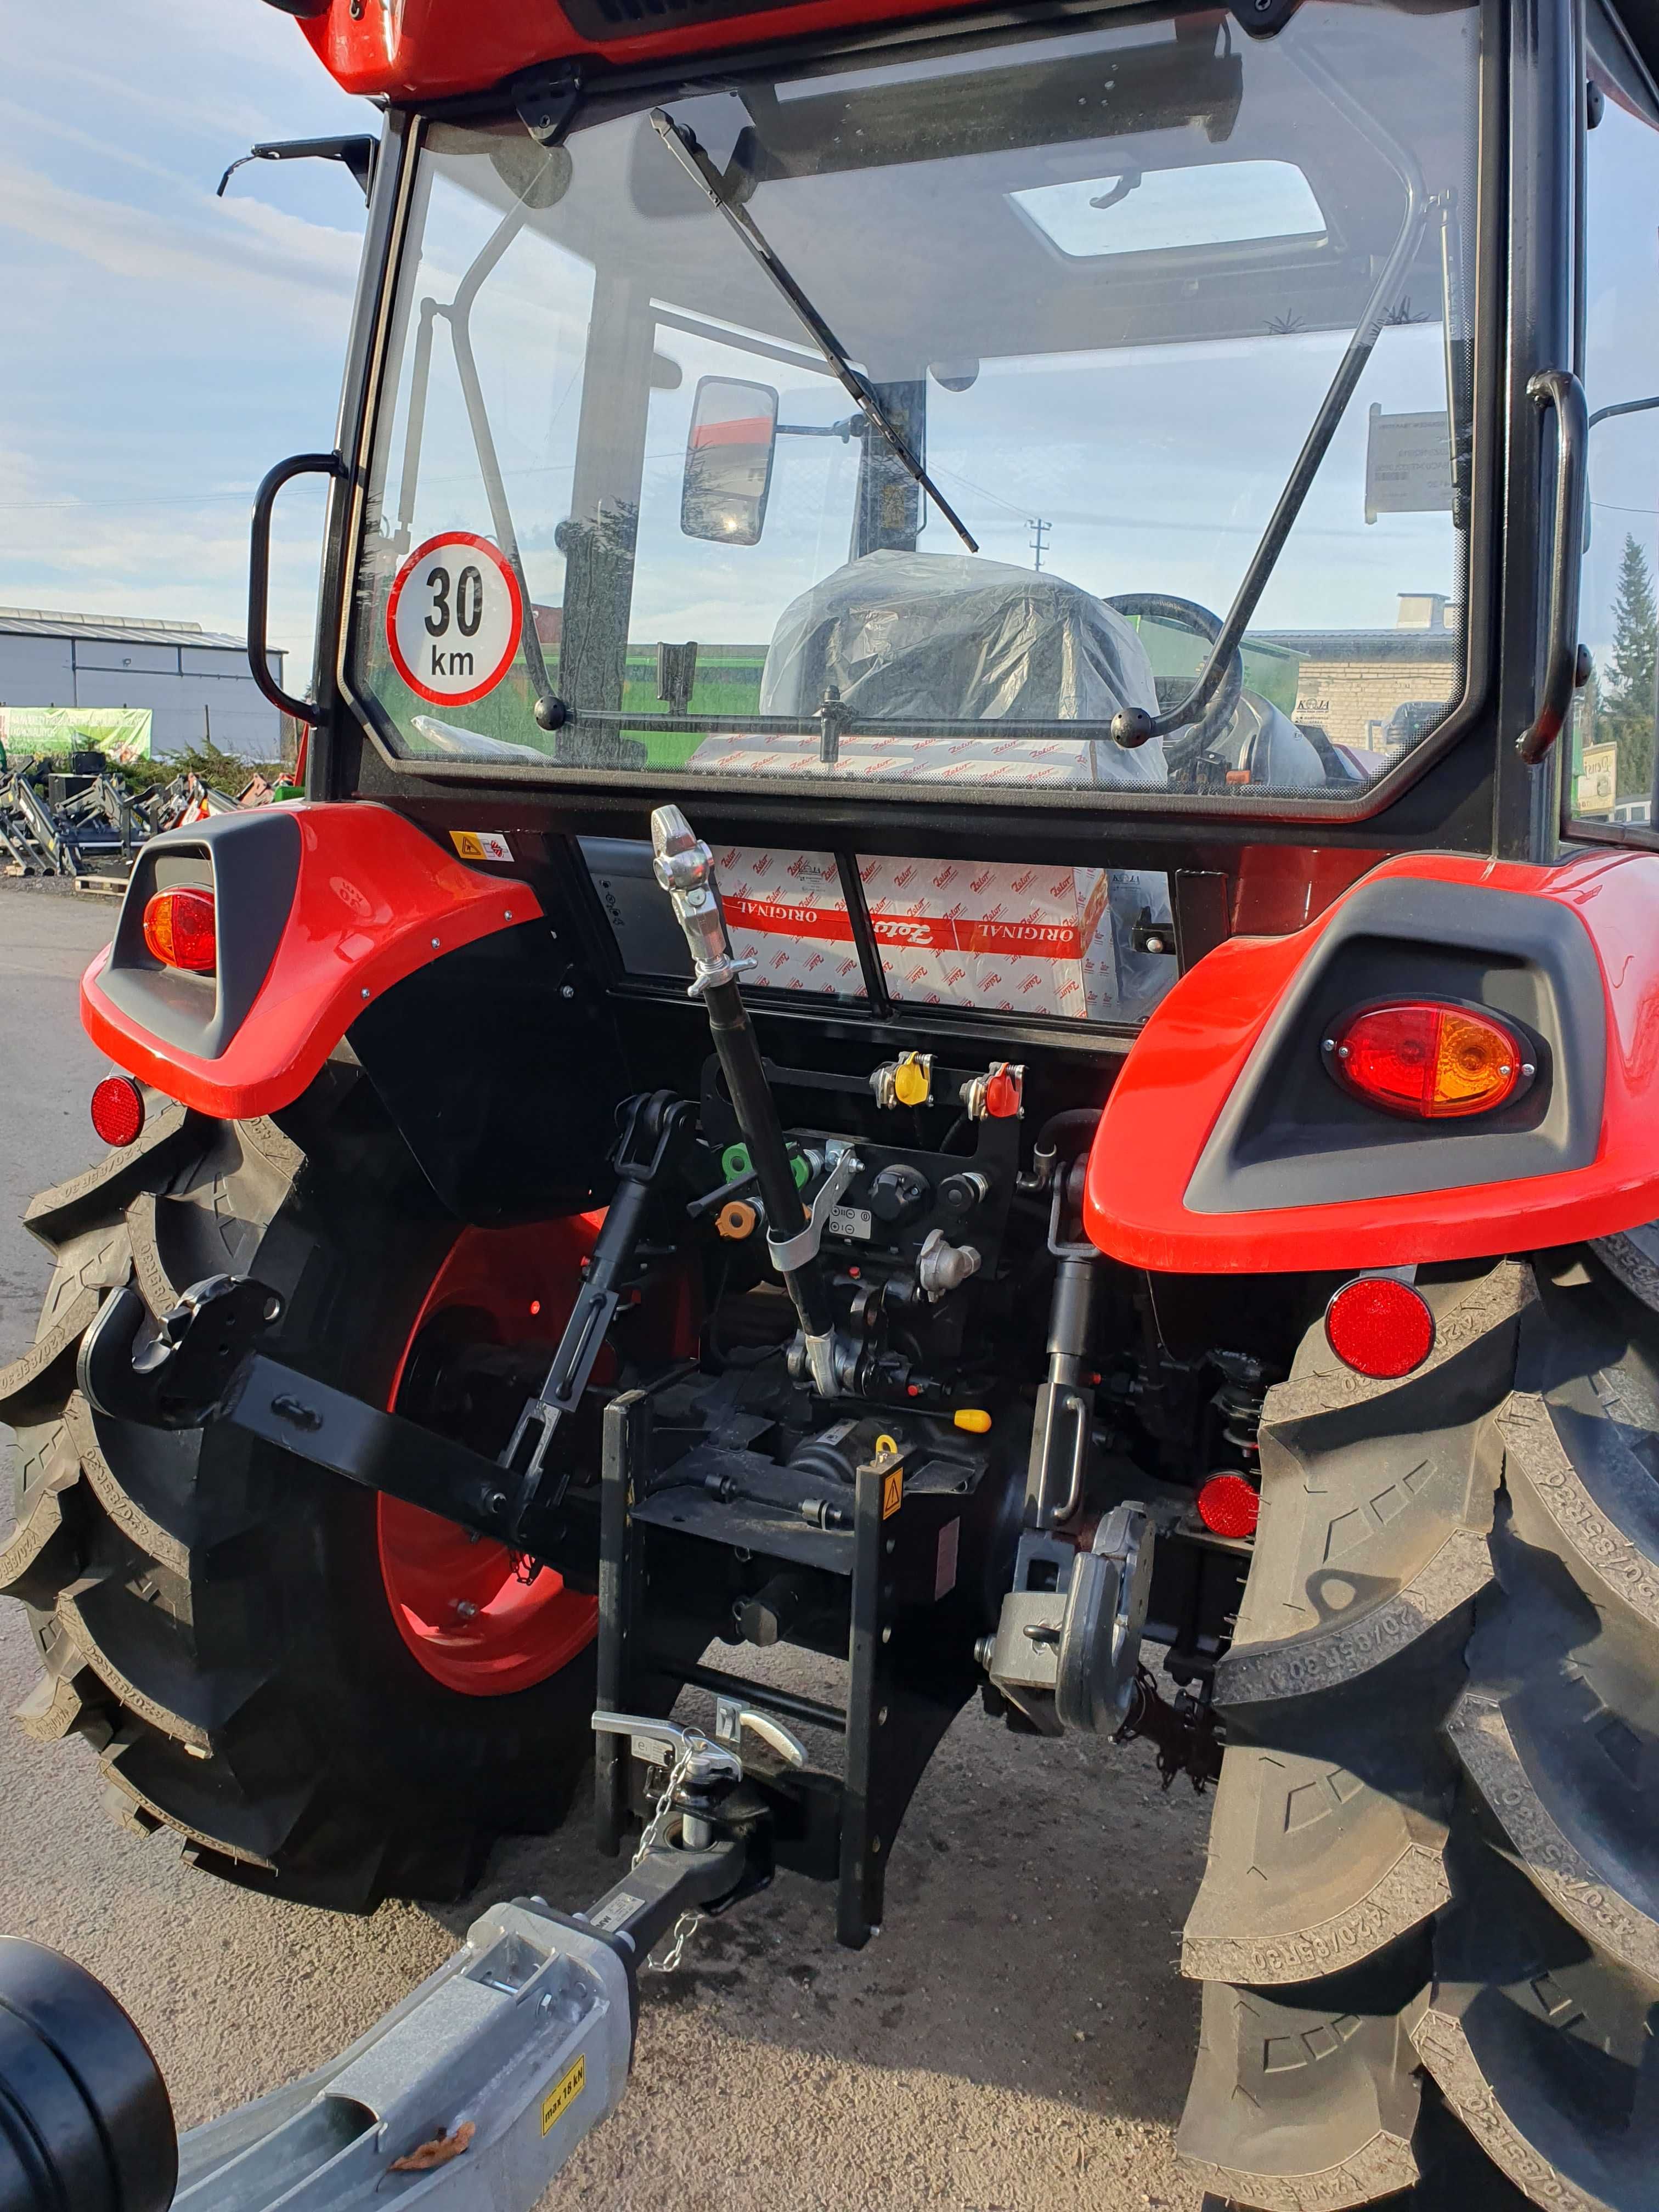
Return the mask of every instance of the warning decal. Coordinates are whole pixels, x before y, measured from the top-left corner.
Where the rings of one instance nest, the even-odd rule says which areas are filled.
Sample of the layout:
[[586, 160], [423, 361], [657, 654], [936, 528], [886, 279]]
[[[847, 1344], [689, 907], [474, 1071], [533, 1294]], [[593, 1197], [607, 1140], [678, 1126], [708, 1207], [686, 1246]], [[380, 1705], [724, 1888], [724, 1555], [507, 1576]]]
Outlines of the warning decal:
[[418, 696], [438, 705], [461, 706], [482, 698], [499, 684], [518, 652], [524, 610], [518, 580], [497, 546], [478, 535], [453, 531], [427, 540], [399, 567], [389, 595], [386, 617], [388, 649], [398, 675]]
[[579, 2057], [543, 2100], [541, 2110], [541, 2132], [544, 2136], [548, 2134], [562, 2115], [581, 2093], [586, 2081], [586, 2057]]
[[510, 862], [514, 857], [508, 839], [505, 834], [492, 831], [453, 830], [450, 834], [453, 843], [459, 856], [465, 860]]

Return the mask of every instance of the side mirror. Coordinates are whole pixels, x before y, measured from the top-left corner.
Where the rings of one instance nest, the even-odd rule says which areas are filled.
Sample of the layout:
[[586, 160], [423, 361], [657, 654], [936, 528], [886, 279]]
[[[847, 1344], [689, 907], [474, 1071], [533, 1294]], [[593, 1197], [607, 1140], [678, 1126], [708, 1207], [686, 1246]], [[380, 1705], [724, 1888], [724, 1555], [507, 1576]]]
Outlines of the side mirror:
[[774, 388], [744, 380], [708, 375], [699, 380], [695, 395], [683, 483], [681, 523], [684, 535], [742, 546], [757, 544], [763, 527], [777, 434], [778, 393]]

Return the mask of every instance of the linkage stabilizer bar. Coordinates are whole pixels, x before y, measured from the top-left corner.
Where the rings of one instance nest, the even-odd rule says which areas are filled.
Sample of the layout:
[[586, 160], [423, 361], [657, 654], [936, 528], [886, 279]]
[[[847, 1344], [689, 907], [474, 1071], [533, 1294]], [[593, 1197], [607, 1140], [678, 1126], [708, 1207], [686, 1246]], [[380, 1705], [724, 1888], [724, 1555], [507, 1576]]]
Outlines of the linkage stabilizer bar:
[[92, 1406], [110, 1417], [166, 1429], [185, 1429], [221, 1421], [281, 1447], [318, 1468], [415, 1504], [534, 1556], [557, 1537], [553, 1507], [503, 1466], [457, 1443], [294, 1370], [258, 1349], [265, 1333], [280, 1317], [283, 1301], [268, 1286], [251, 1279], [216, 1276], [191, 1286], [149, 1345], [140, 1344], [148, 1311], [137, 1291], [124, 1287], [107, 1297], [81, 1345], [76, 1379]]

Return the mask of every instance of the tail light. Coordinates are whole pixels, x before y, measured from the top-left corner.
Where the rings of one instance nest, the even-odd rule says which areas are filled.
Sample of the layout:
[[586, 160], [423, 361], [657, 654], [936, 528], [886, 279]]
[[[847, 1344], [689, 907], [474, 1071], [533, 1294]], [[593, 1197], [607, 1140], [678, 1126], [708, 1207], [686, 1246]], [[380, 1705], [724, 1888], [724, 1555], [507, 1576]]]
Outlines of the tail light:
[[1433, 1349], [1436, 1334], [1432, 1311], [1419, 1291], [1395, 1276], [1360, 1276], [1340, 1288], [1328, 1304], [1325, 1322], [1328, 1340], [1339, 1359], [1353, 1370], [1376, 1379], [1398, 1379], [1420, 1366]]
[[1492, 1111], [1526, 1089], [1536, 1071], [1522, 1040], [1504, 1023], [1484, 1011], [1432, 1000], [1398, 1000], [1364, 1006], [1344, 1016], [1322, 1041], [1324, 1061], [1342, 1086], [1375, 1108], [1401, 1115], [1425, 1119], [1453, 1118]]
[[166, 966], [200, 972], [212, 969], [216, 963], [216, 902], [211, 890], [195, 887], [177, 887], [155, 892], [145, 905], [142, 926], [144, 942], [151, 955]]

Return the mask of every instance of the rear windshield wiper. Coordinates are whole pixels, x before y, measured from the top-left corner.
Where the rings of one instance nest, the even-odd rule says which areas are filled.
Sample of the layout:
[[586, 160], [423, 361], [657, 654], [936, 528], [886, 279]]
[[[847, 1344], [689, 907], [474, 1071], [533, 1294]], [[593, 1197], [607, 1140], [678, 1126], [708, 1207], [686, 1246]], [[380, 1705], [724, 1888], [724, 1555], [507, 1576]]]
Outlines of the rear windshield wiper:
[[678, 124], [665, 110], [652, 109], [649, 119], [667, 148], [746, 247], [806, 328], [848, 393], [910, 477], [930, 498], [970, 553], [977, 553], [980, 546], [937, 486], [871, 386], [854, 367], [832, 331], [747, 213], [730, 198], [723, 179], [690, 129]]

